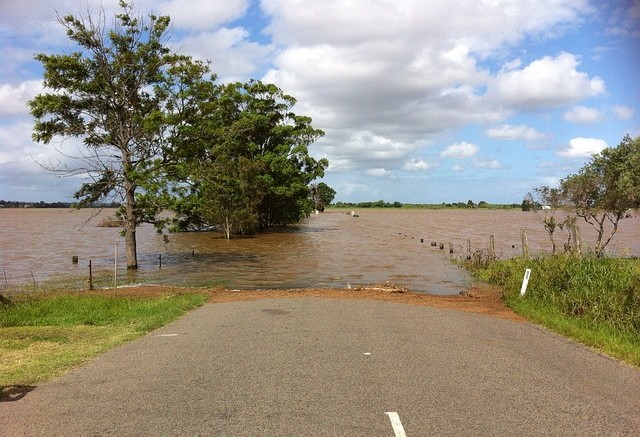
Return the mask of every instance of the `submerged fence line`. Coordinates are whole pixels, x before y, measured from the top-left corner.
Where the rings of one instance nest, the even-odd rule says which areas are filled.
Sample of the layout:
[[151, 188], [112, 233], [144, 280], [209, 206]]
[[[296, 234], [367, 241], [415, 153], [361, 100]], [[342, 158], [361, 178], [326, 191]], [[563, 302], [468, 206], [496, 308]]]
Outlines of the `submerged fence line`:
[[[124, 258], [119, 253], [117, 245], [111, 258], [100, 255], [82, 258], [78, 255], [72, 255], [63, 265], [57, 260], [58, 269], [50, 268], [15, 267], [11, 265], [5, 266], [0, 265], [1, 274], [0, 281], [0, 293], [7, 292], [25, 292], [67, 290], [92, 290], [98, 288], [117, 288], [121, 278], [127, 284], [143, 279], [144, 275], [172, 264], [181, 265], [185, 260], [196, 256], [196, 250], [189, 249], [169, 257], [162, 253], [149, 253], [139, 254], [139, 264], [145, 268], [136, 270], [127, 270]], [[52, 258], [47, 254], [41, 258], [46, 259]]]
[[[483, 263], [495, 261], [500, 258], [503, 254], [496, 251], [496, 239], [495, 234], [489, 234], [485, 245], [481, 245], [480, 249], [473, 249], [472, 239], [467, 239], [466, 244], [447, 242], [431, 241], [431, 247], [443, 250], [448, 246], [450, 254], [462, 261], [470, 261], [475, 265]], [[562, 244], [561, 249], [564, 253], [571, 253], [581, 255], [583, 252], [583, 240], [578, 226], [572, 224], [568, 230], [568, 236]], [[520, 231], [520, 251], [513, 252], [510, 256], [516, 256], [520, 255], [525, 259], [531, 258], [532, 252], [529, 243], [527, 228]], [[555, 254], [558, 250], [557, 246], [558, 244], [554, 239], [550, 238], [549, 243], [551, 246], [551, 250], [544, 250], [540, 249], [540, 253]], [[512, 243], [511, 248], [516, 249], [517, 245]], [[419, 242], [424, 242], [424, 236]]]
[[[460, 243], [436, 241], [432, 240], [430, 243], [431, 248], [439, 249], [443, 251], [448, 248], [448, 253], [454, 257], [462, 261], [470, 261], [474, 264], [498, 260], [502, 254], [497, 253], [495, 234], [489, 234], [486, 245], [484, 245], [479, 249], [473, 249], [472, 239], [467, 239], [465, 244]], [[527, 229], [521, 229], [520, 240], [521, 253], [524, 258], [528, 258], [532, 255], [528, 242]], [[425, 243], [425, 237], [419, 238], [421, 243]], [[515, 243], [510, 246], [513, 249], [517, 248]], [[407, 236], [407, 234], [399, 233], [399, 235]]]

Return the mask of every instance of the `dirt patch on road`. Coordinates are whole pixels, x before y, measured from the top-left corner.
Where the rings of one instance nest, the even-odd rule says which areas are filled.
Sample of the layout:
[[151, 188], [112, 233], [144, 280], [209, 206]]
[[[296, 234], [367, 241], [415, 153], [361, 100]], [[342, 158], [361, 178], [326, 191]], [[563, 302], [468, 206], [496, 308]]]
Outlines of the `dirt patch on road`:
[[484, 285], [473, 286], [464, 293], [457, 295], [436, 295], [411, 291], [404, 288], [388, 284], [343, 289], [329, 288], [247, 290], [229, 290], [221, 288], [203, 289], [145, 285], [102, 291], [100, 293], [116, 294], [120, 296], [137, 297], [150, 297], [194, 292], [210, 294], [209, 303], [218, 303], [255, 300], [259, 299], [312, 297], [323, 298], [354, 299], [362, 299], [377, 300], [450, 309], [486, 315], [516, 321], [525, 321], [525, 319], [510, 310], [501, 299], [501, 292], [496, 288]]

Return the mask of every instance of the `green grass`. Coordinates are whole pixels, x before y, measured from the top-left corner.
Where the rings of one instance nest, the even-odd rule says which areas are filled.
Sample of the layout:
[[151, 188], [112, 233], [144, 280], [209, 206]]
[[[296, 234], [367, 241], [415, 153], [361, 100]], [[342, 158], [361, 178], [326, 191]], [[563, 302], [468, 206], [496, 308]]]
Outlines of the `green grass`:
[[80, 325], [101, 326], [126, 325], [142, 331], [151, 330], [176, 317], [203, 301], [203, 296], [198, 294], [185, 294], [158, 298], [148, 299], [93, 295], [84, 297], [79, 295], [66, 295], [31, 299], [14, 306], [9, 306], [0, 312], [0, 327], [19, 326], [76, 326]]
[[[623, 360], [635, 366], [640, 366], [640, 259], [609, 259], [559, 255], [541, 257], [527, 260], [518, 258], [490, 263], [473, 269], [474, 274], [483, 281], [500, 286], [503, 292], [505, 302], [515, 311], [532, 321], [573, 339], [596, 348], [609, 355]], [[526, 267], [532, 270], [526, 294], [522, 298], [519, 293]]]
[[0, 398], [11, 393], [13, 386], [29, 386], [60, 376], [70, 369], [119, 344], [138, 337], [175, 319], [189, 310], [203, 304], [208, 297], [204, 294], [186, 293], [150, 298], [135, 298], [114, 296], [88, 295], [42, 295], [18, 301], [14, 304], [0, 306]]
[[28, 327], [16, 327], [0, 328], [0, 399], [11, 387], [20, 386], [31, 386], [41, 382], [53, 379], [109, 349], [124, 342], [138, 337], [143, 333], [123, 326], [77, 326], [71, 327], [32, 326]]
[[637, 333], [609, 326], [605, 323], [595, 321], [589, 318], [570, 316], [565, 315], [552, 305], [532, 301], [513, 296], [505, 301], [515, 311], [533, 322], [544, 326], [553, 331], [598, 350], [609, 356], [614, 357], [640, 368], [640, 338]]

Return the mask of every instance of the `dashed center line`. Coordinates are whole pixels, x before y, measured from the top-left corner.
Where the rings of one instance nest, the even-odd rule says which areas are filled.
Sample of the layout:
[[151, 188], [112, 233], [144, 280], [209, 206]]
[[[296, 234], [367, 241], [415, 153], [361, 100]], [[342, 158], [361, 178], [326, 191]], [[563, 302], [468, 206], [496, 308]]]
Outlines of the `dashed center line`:
[[387, 414], [391, 423], [394, 433], [395, 437], [406, 437], [406, 434], [403, 427], [398, 414], [397, 412], [388, 412], [384, 413]]

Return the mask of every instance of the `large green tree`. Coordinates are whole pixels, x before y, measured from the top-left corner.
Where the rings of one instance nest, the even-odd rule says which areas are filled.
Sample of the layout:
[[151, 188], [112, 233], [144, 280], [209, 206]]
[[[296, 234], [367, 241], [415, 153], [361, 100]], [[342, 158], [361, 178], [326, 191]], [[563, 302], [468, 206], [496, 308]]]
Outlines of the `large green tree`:
[[295, 223], [313, 210], [313, 204], [309, 197], [309, 186], [312, 181], [322, 176], [328, 164], [326, 159], [317, 160], [310, 156], [308, 147], [324, 133], [312, 127], [310, 118], [294, 114], [291, 110], [296, 100], [273, 85], [251, 80], [247, 83], [234, 83], [223, 85], [204, 83], [190, 89], [193, 93], [189, 98], [199, 115], [194, 123], [183, 127], [175, 139], [175, 152], [179, 155], [175, 190], [178, 196], [175, 206], [179, 227], [195, 228], [214, 225], [223, 229], [228, 239], [232, 234], [250, 232], [256, 229]]
[[240, 120], [246, 125], [251, 126], [246, 139], [251, 148], [256, 148], [255, 160], [262, 166], [261, 183], [263, 195], [257, 211], [261, 227], [281, 226], [297, 222], [312, 212], [314, 207], [309, 197], [309, 185], [313, 181], [324, 176], [324, 170], [329, 164], [326, 159], [315, 160], [309, 153], [308, 147], [325, 134], [323, 131], [312, 127], [310, 117], [298, 115], [291, 111], [297, 101], [272, 84], [264, 84], [258, 81], [251, 81], [245, 84], [236, 84], [241, 93], [243, 102]]
[[36, 58], [44, 66], [44, 85], [47, 92], [37, 95], [30, 103], [31, 112], [36, 120], [33, 136], [36, 141], [48, 143], [57, 138], [77, 137], [82, 139], [85, 149], [76, 156], [77, 162], [55, 169], [63, 174], [84, 174], [88, 179], [74, 195], [80, 207], [110, 198], [122, 202], [121, 216], [126, 247], [127, 268], [137, 269], [136, 228], [142, 221], [157, 222], [158, 213], [163, 207], [152, 194], [159, 191], [163, 181], [161, 170], [166, 161], [163, 157], [167, 127], [163, 113], [169, 96], [167, 83], [176, 81], [169, 77], [169, 70], [181, 64], [189, 64], [188, 57], [173, 55], [166, 45], [170, 17], [150, 15], [146, 18], [137, 15], [129, 5], [121, 1], [121, 9], [109, 27], [103, 12], [96, 18], [90, 13], [86, 16], [65, 15], [58, 20], [66, 30], [68, 38], [76, 44], [77, 51], [60, 55], [37, 54]]
[[544, 202], [567, 208], [595, 229], [597, 235], [594, 247], [594, 251], [597, 256], [602, 256], [604, 250], [618, 230], [619, 222], [623, 219], [629, 217], [640, 208], [640, 148], [640, 136], [634, 139], [626, 135], [618, 146], [604, 149], [601, 153], [593, 155], [592, 159], [575, 174], [570, 175], [561, 180], [560, 187], [556, 189], [542, 187], [537, 190]]

